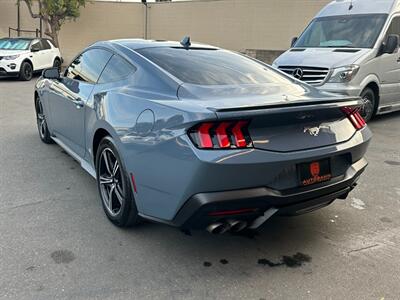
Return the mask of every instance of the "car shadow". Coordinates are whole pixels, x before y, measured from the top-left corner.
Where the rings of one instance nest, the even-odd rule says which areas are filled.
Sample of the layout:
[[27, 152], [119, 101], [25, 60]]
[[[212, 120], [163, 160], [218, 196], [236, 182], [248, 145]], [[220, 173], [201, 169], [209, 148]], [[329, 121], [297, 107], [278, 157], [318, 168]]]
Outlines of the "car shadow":
[[[241, 234], [234, 234], [228, 233], [221, 235], [213, 235], [203, 230], [198, 230], [188, 233], [182, 232], [178, 229], [159, 224], [145, 223], [135, 228], [122, 230], [120, 237], [125, 247], [134, 247], [135, 243], [144, 239], [153, 257], [168, 257], [168, 262], [175, 265], [188, 266], [199, 269], [213, 269], [215, 273], [209, 273], [208, 276], [221, 276], [221, 272], [239, 279], [252, 273], [256, 269], [268, 270], [287, 268], [300, 268], [305, 272], [309, 272], [315, 249], [321, 249], [321, 245], [326, 245], [331, 242], [318, 224], [330, 222], [320, 211], [302, 216], [294, 217], [274, 217], [269, 220], [256, 232], [245, 231]], [[333, 229], [330, 234], [335, 234]]]
[[400, 111], [396, 111], [394, 112], [393, 112], [385, 114], [375, 116], [369, 123], [371, 125], [389, 121], [400, 118]]
[[[19, 81], [19, 77], [1, 77], [0, 80], [0, 82], [25, 82], [20, 80]], [[36, 80], [41, 76], [41, 71], [40, 73], [34, 74], [31, 80], [31, 81]]]

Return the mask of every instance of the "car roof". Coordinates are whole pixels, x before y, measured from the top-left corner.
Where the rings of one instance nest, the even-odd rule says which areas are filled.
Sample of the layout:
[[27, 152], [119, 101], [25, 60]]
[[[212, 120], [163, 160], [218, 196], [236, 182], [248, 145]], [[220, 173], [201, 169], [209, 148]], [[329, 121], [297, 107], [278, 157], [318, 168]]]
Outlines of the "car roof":
[[331, 2], [327, 5], [318, 13], [316, 17], [325, 17], [343, 15], [368, 14], [389, 14], [393, 11], [399, 9], [400, 4], [399, 0], [336, 0]]
[[[167, 47], [182, 47], [182, 45], [178, 42], [174, 41], [156, 40], [134, 39], [119, 39], [115, 40], [110, 40], [108, 41], [95, 43], [93, 46], [99, 44], [109, 43], [112, 44], [116, 44], [124, 46], [133, 50], [144, 49], [144, 48]], [[190, 47], [191, 48], [201, 48], [214, 49], [218, 49], [217, 47], [205, 44], [197, 43], [192, 43]]]

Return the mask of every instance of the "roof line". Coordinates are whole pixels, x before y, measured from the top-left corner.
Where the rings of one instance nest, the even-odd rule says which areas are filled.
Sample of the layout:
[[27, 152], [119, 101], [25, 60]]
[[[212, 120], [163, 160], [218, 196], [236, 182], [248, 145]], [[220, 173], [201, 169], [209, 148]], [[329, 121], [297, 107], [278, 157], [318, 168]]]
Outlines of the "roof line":
[[114, 41], [110, 43], [114, 43], [132, 52], [140, 57], [155, 67], [167, 76], [174, 81], [179, 85], [183, 84], [184, 82], [179, 79], [168, 72], [155, 63], [144, 56], [135, 50], [128, 47], [122, 44], [115, 41]]

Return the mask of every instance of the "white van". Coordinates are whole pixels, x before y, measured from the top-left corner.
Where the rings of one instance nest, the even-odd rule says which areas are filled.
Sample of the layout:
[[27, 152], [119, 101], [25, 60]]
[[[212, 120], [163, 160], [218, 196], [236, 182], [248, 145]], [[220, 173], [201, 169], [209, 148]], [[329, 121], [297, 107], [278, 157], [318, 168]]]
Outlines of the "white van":
[[273, 65], [282, 71], [325, 91], [353, 96], [361, 96], [364, 100], [364, 105], [361, 112], [364, 118], [368, 121], [375, 115], [389, 112], [400, 109], [400, 55], [399, 51], [400, 21], [400, 0], [335, 0], [322, 9], [299, 37], [293, 39], [291, 48], [276, 59]]

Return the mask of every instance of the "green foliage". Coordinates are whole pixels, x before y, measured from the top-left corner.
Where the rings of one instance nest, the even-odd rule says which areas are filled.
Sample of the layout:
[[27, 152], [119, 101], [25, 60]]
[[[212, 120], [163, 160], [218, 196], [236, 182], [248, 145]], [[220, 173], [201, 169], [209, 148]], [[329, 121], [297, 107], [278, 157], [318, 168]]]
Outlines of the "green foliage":
[[85, 6], [86, 0], [40, 0], [42, 4], [42, 9], [41, 13], [45, 15], [54, 16], [58, 16], [62, 19], [74, 19], [78, 18], [80, 14], [79, 9], [81, 6]]
[[[19, 2], [25, 2], [32, 17], [35, 18], [40, 18], [46, 22], [47, 26], [45, 33], [47, 36], [51, 37], [58, 47], [58, 33], [63, 23], [67, 20], [74, 20], [80, 16], [80, 12], [79, 10], [81, 6], [85, 6], [87, 0], [16, 0]], [[41, 8], [39, 13], [34, 13], [32, 7], [34, 2], [39, 2]]]

